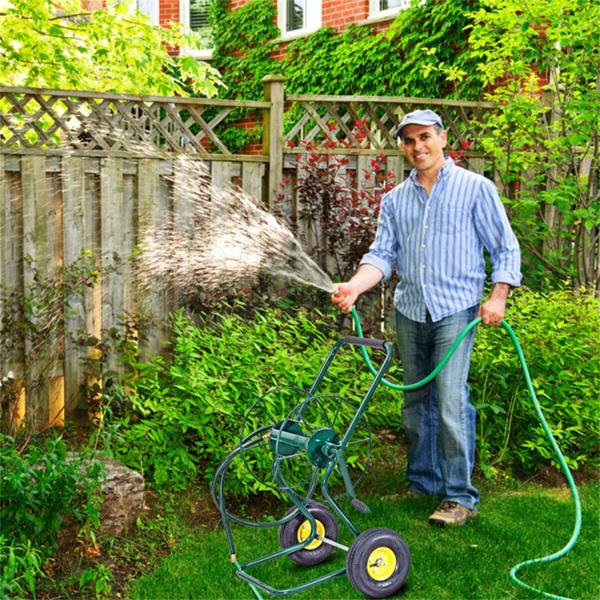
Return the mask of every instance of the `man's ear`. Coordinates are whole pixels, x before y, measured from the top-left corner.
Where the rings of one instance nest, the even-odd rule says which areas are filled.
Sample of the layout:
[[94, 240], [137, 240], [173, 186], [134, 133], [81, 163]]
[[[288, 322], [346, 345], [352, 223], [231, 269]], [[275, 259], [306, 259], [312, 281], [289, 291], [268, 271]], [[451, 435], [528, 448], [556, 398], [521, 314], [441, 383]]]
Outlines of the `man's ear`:
[[442, 140], [442, 148], [445, 148], [447, 144], [447, 132], [446, 130], [442, 130], [440, 133], [440, 136]]

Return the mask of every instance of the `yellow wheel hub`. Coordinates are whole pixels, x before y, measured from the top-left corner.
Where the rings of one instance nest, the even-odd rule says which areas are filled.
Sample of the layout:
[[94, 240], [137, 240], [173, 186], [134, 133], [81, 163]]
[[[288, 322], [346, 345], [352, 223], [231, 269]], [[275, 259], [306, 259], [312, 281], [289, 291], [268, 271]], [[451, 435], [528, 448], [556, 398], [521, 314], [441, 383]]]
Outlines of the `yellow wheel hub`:
[[[297, 537], [299, 543], [304, 542], [311, 534], [312, 529], [310, 523], [307, 519], [298, 529]], [[324, 537], [325, 535], [325, 528], [322, 522], [316, 519], [317, 535]], [[304, 549], [309, 550], [313, 550], [319, 547], [323, 543], [320, 539], [315, 539]]]
[[380, 547], [373, 550], [369, 556], [367, 563], [367, 572], [371, 578], [377, 581], [385, 581], [394, 573], [397, 563], [396, 555], [389, 547]]

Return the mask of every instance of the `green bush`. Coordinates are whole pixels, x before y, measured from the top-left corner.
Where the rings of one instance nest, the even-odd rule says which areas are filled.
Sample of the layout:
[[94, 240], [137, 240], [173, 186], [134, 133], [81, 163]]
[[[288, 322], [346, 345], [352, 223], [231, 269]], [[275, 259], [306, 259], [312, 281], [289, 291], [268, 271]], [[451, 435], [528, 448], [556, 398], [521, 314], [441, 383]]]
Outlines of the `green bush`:
[[[127, 408], [122, 417], [118, 434], [113, 440], [113, 449], [120, 459], [139, 468], [140, 464], [158, 486], [184, 487], [198, 472], [201, 463], [206, 478], [211, 478], [215, 468], [238, 443], [243, 419], [253, 404], [270, 389], [288, 386], [309, 390], [327, 355], [340, 335], [334, 332], [329, 319], [316, 311], [310, 313], [302, 309], [287, 313], [274, 308], [268, 308], [247, 322], [233, 310], [229, 314], [211, 315], [211, 323], [196, 327], [180, 313], [173, 319], [172, 360], [169, 366], [159, 356], [146, 363], [132, 363], [133, 373], [128, 383]], [[361, 355], [350, 346], [337, 354], [319, 391], [358, 401], [363, 398], [373, 378], [364, 366]], [[399, 425], [398, 397], [381, 386], [369, 408], [369, 421], [373, 424]], [[282, 392], [285, 398], [274, 395], [266, 400], [282, 420], [290, 413], [289, 394]], [[257, 488], [254, 480], [240, 468], [239, 491], [247, 492]], [[253, 419], [248, 425], [251, 430], [261, 424]]]
[[81, 529], [91, 534], [99, 524], [100, 499], [97, 494], [99, 488], [102, 466], [97, 462], [89, 460], [87, 454], [69, 456], [65, 442], [58, 436], [34, 439], [23, 449], [19, 449], [19, 440], [6, 435], [0, 435], [0, 480], [2, 493], [0, 501], [0, 518], [2, 526], [2, 536], [0, 553], [2, 557], [1, 588], [6, 594], [20, 593], [23, 582], [31, 593], [35, 595], [35, 582], [41, 566], [58, 548], [57, 535], [67, 516], [81, 524]]
[[[216, 467], [239, 442], [240, 428], [249, 409], [267, 390], [288, 386], [308, 391], [330, 349], [341, 335], [335, 331], [334, 314], [324, 315], [316, 310], [265, 308], [249, 320], [242, 315], [244, 309], [239, 304], [220, 314], [210, 313], [198, 327], [180, 313], [172, 319], [172, 357], [169, 363], [159, 356], [142, 363], [129, 358], [131, 372], [127, 379], [123, 411], [113, 425], [117, 432], [113, 440], [113, 451], [122, 461], [144, 471], [157, 487], [168, 485], [179, 490], [200, 474], [210, 480]], [[597, 406], [598, 363], [597, 356], [598, 313], [592, 299], [563, 290], [540, 293], [524, 289], [515, 290], [506, 318], [515, 331], [526, 355], [536, 392], [548, 422], [571, 467], [575, 469], [584, 464], [599, 466], [597, 441], [600, 427]], [[480, 467], [490, 477], [502, 470], [534, 473], [545, 465], [557, 463], [529, 397], [517, 354], [504, 329], [480, 327], [476, 338], [470, 379], [472, 399], [478, 411], [478, 446]], [[357, 350], [349, 348], [338, 352], [319, 391], [356, 401], [362, 399], [372, 379]], [[400, 407], [403, 395], [380, 385], [367, 413], [371, 426], [401, 429]], [[265, 397], [268, 410], [284, 419], [293, 405], [292, 391]], [[231, 466], [236, 475], [230, 478], [237, 491], [246, 494], [261, 488], [241, 464]], [[262, 425], [254, 412], [245, 426], [248, 432]], [[400, 372], [400, 366], [393, 365], [389, 374], [393, 380]], [[266, 451], [264, 461], [271, 460]]]
[[10, 541], [2, 534], [0, 540], [0, 563], [1, 567], [0, 578], [0, 597], [25, 597], [27, 589], [35, 599], [36, 580], [39, 576], [43, 576], [42, 566], [43, 562], [43, 553], [32, 545], [32, 541], [22, 542]]
[[[598, 351], [599, 316], [596, 301], [587, 295], [575, 294], [566, 289], [556, 291], [536, 292], [523, 288], [514, 291], [505, 319], [515, 332], [526, 358], [536, 394], [549, 426], [570, 468], [576, 469], [585, 463], [596, 468], [599, 464], [598, 443], [600, 432], [600, 419], [598, 411], [599, 368]], [[478, 411], [478, 445], [480, 466], [489, 477], [502, 468], [530, 472], [538, 471], [546, 464], [559, 465], [535, 412], [513, 344], [503, 328], [480, 328], [476, 338], [471, 371], [471, 386], [472, 400]]]

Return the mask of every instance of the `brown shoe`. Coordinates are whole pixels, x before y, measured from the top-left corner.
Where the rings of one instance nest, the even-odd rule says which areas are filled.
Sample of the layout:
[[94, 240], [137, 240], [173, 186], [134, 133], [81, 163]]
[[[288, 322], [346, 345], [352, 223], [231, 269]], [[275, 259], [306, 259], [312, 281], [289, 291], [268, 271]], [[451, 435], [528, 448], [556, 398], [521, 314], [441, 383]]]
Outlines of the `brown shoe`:
[[477, 514], [477, 509], [469, 509], [456, 502], [450, 501], [443, 501], [438, 508], [429, 518], [429, 524], [434, 526], [441, 527], [448, 525], [462, 525], [466, 522], [468, 518], [474, 518]]

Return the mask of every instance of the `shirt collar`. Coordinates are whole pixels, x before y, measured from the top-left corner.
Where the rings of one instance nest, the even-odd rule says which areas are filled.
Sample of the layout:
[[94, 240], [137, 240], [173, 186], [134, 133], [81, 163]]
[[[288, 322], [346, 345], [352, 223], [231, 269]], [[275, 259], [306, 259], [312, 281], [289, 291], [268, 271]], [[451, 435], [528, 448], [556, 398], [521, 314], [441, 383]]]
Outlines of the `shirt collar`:
[[[450, 175], [452, 171], [456, 166], [454, 161], [451, 157], [447, 156], [443, 165], [438, 174], [438, 181], [446, 181]], [[417, 172], [416, 168], [412, 168], [409, 178], [413, 181], [413, 183], [420, 185], [417, 179]]]

